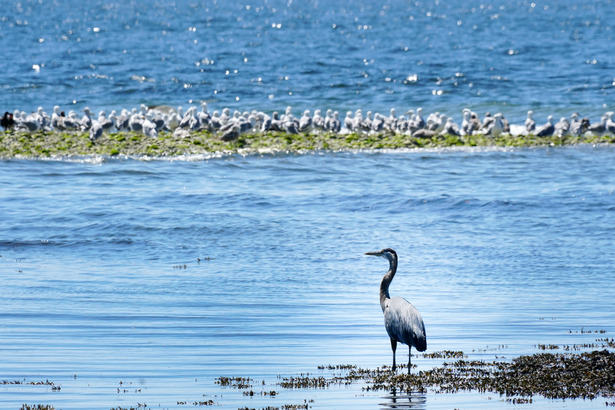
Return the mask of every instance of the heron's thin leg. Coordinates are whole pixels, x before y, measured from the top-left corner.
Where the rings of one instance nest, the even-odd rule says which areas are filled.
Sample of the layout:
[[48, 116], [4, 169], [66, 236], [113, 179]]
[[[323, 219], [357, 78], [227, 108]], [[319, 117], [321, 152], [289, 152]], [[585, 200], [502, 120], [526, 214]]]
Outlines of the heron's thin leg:
[[410, 374], [411, 370], [411, 344], [409, 347], [409, 352], [408, 369], [408, 374]]
[[390, 340], [391, 342], [391, 346], [393, 354], [393, 364], [392, 369], [394, 373], [396, 369], [396, 361], [395, 356], [397, 345], [397, 341], [391, 338]]

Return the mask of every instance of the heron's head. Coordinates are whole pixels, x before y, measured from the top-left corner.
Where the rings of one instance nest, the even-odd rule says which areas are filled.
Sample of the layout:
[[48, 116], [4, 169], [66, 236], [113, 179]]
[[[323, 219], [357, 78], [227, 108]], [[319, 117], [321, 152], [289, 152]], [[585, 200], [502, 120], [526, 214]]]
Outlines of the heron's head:
[[390, 261], [394, 259], [397, 259], [397, 255], [395, 251], [390, 248], [386, 248], [379, 251], [365, 253], [365, 255], [382, 257]]

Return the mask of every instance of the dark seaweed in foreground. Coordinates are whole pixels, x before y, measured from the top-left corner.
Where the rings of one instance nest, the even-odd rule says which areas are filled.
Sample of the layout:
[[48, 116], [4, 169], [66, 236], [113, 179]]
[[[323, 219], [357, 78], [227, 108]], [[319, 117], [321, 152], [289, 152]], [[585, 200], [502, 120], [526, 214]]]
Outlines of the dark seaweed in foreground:
[[345, 376], [337, 375], [331, 378], [313, 377], [284, 378], [280, 384], [283, 388], [324, 388], [334, 385], [348, 384], [359, 380], [366, 383], [365, 390], [395, 390], [425, 392], [428, 388], [437, 393], [451, 393], [474, 390], [481, 392], [492, 392], [511, 397], [528, 397], [539, 395], [551, 399], [569, 399], [573, 398], [594, 399], [601, 397], [615, 397], [615, 353], [604, 350], [578, 354], [559, 354], [543, 353], [519, 357], [509, 362], [492, 362], [459, 360], [428, 370], [409, 375], [404, 373], [394, 374], [388, 366], [374, 370], [351, 368]]
[[548, 398], [575, 398], [594, 399], [600, 396], [612, 398], [615, 394], [615, 354], [604, 350], [577, 355], [553, 354], [546, 353], [529, 356], [522, 356], [514, 360], [510, 365], [504, 366], [497, 373], [496, 382], [493, 387], [499, 394], [530, 396], [534, 394], [539, 394]]

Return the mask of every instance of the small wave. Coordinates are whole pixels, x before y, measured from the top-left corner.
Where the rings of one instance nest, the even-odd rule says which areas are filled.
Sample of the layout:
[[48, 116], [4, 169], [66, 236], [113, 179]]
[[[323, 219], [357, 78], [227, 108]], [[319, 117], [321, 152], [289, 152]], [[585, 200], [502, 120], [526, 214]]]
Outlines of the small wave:
[[7, 248], [27, 247], [44, 246], [57, 245], [57, 242], [51, 241], [44, 239], [39, 240], [0, 240], [0, 247]]
[[107, 157], [99, 155], [89, 155], [85, 156], [54, 156], [37, 158], [37, 160], [48, 162], [63, 162], [70, 163], [85, 164], [100, 165], [107, 162]]

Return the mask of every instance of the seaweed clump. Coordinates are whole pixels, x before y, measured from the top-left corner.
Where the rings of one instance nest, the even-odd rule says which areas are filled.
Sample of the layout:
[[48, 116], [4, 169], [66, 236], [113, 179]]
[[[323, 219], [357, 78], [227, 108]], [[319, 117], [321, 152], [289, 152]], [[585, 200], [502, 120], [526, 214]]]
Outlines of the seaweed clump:
[[440, 367], [408, 375], [388, 375], [382, 372], [367, 378], [368, 389], [376, 390], [397, 388], [421, 391], [431, 388], [437, 393], [454, 393], [464, 390], [475, 390], [481, 392], [493, 392], [510, 397], [515, 396], [528, 397], [539, 395], [551, 399], [569, 399], [573, 398], [594, 399], [601, 397], [615, 397], [615, 353], [604, 350], [578, 354], [543, 353], [518, 357], [509, 362], [492, 362], [459, 360], [452, 363], [445, 363]]
[[528, 396], [539, 394], [547, 398], [558, 399], [576, 398], [593, 399], [600, 397], [615, 397], [615, 353], [604, 350], [585, 353], [579, 355], [561, 354], [551, 354], [547, 353], [518, 357], [509, 364], [500, 368], [496, 374], [494, 389], [500, 394]]
[[[279, 383], [282, 388], [327, 388], [333, 385], [344, 385], [359, 381], [366, 383], [364, 389], [370, 391], [407, 391], [426, 392], [428, 389], [436, 393], [456, 393], [462, 391], [492, 392], [509, 397], [515, 403], [524, 403], [531, 402], [531, 397], [537, 395], [550, 399], [596, 399], [600, 397], [609, 398], [615, 397], [615, 353], [604, 350], [578, 354], [562, 353], [543, 353], [517, 357], [510, 362], [494, 361], [468, 360], [462, 359], [427, 370], [409, 374], [395, 374], [388, 365], [374, 370], [348, 367], [346, 375], [337, 375], [327, 378], [322, 376], [314, 377], [305, 376], [294, 378], [285, 378]], [[443, 352], [443, 356], [456, 357], [464, 355], [452, 354]]]
[[56, 408], [51, 405], [41, 404], [31, 405], [27, 404], [23, 404], [20, 409], [21, 410], [56, 410], [54, 409]]

